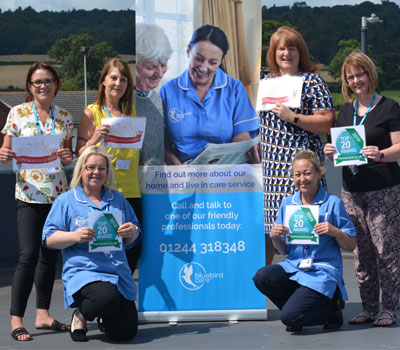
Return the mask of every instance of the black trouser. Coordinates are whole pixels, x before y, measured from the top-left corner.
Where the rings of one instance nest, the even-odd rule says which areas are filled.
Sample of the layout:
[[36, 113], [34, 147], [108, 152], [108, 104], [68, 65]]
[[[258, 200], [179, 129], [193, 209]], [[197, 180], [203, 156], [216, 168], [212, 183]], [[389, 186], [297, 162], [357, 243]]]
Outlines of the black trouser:
[[136, 306], [134, 301], [125, 299], [119, 292], [116, 286], [108, 282], [99, 282], [88, 283], [72, 296], [80, 305], [79, 310], [85, 318], [90, 321], [97, 317], [101, 317], [105, 328], [106, 335], [113, 340], [120, 341], [126, 341], [130, 340], [136, 336], [138, 328], [138, 318]]
[[34, 282], [36, 290], [36, 307], [42, 309], [49, 309], [51, 300], [51, 296], [55, 277], [55, 273], [58, 250], [49, 250], [41, 245], [42, 237], [42, 232], [44, 224], [52, 204], [46, 204], [26, 203], [17, 199], [17, 222], [19, 246], [19, 257], [17, 266], [14, 274], [12, 286], [12, 293], [10, 315], [23, 317], [25, 312], [28, 299]]
[[280, 265], [276, 264], [259, 269], [253, 279], [256, 287], [274, 303], [281, 311], [281, 321], [287, 326], [295, 328], [306, 326], [311, 326], [324, 324], [330, 319], [332, 312], [332, 300], [326, 296], [307, 287], [301, 285], [294, 281], [289, 279], [291, 274], [287, 273]]
[[[137, 266], [139, 258], [140, 258], [142, 250], [142, 246], [143, 234], [142, 236], [142, 240], [141, 240], [133, 247], [132, 248], [125, 251], [127, 258], [128, 264], [133, 274]], [[142, 211], [141, 198], [127, 198], [128, 201], [134, 210], [135, 213], [140, 225], [142, 224]]]

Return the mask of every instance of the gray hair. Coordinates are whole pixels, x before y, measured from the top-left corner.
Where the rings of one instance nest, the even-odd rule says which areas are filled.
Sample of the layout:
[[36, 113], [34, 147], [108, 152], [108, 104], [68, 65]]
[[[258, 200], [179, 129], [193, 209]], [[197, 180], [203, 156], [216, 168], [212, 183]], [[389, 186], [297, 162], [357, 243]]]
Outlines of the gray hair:
[[82, 176], [82, 171], [84, 167], [89, 156], [94, 155], [92, 154], [103, 156], [106, 161], [107, 165], [107, 178], [104, 186], [110, 189], [114, 188], [115, 183], [114, 178], [114, 170], [109, 157], [107, 153], [105, 148], [96, 146], [93, 145], [85, 149], [85, 150], [79, 157], [75, 166], [72, 179], [70, 183], [70, 188], [74, 189], [81, 184]]
[[173, 51], [170, 44], [168, 38], [163, 29], [158, 26], [153, 24], [141, 23], [136, 23], [136, 62], [137, 64], [143, 61], [161, 62], [162, 64], [166, 64], [171, 56]]

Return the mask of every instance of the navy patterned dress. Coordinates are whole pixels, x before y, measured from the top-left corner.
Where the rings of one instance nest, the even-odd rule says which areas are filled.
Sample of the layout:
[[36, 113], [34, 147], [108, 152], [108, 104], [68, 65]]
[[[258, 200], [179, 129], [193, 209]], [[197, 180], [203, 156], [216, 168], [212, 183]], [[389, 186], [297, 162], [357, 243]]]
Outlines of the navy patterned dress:
[[[314, 151], [322, 163], [324, 159], [323, 149], [321, 141], [318, 135], [304, 130], [292, 124], [280, 120], [278, 116], [269, 111], [260, 112], [260, 125], [264, 192], [264, 228], [266, 234], [270, 234], [282, 199], [289, 195], [294, 193], [295, 188], [290, 173], [293, 158], [295, 154], [302, 150], [306, 149]], [[304, 78], [301, 101], [301, 107], [292, 109], [296, 113], [306, 115], [312, 115], [313, 110], [334, 110], [333, 100], [327, 85], [325, 81], [316, 73], [305, 72], [301, 74]], [[272, 78], [275, 75], [269, 74], [264, 79]]]

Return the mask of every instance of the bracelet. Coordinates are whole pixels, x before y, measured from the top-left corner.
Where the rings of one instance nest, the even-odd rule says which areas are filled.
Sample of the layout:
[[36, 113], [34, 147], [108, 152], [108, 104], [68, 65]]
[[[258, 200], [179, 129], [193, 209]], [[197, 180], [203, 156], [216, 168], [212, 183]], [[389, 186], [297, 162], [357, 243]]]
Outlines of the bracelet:
[[298, 122], [299, 118], [298, 114], [295, 114], [295, 116], [293, 122], [295, 124]]

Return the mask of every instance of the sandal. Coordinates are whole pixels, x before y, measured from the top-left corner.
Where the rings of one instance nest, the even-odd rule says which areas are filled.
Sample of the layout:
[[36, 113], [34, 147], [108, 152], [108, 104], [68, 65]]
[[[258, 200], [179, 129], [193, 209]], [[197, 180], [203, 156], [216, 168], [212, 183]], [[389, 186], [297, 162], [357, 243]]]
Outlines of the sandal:
[[[33, 339], [29, 332], [23, 327], [19, 327], [19, 328], [14, 329], [11, 333], [12, 338], [17, 341], [29, 341]], [[23, 339], [18, 338], [23, 335], [29, 335], [29, 338]]]
[[45, 329], [57, 331], [67, 331], [69, 330], [69, 326], [54, 319], [54, 320], [50, 326], [41, 327], [37, 327], [37, 329]]
[[377, 313], [367, 312], [368, 311], [363, 311], [348, 321], [349, 324], [362, 324], [372, 322], [375, 320], [375, 315], [376, 317]]
[[[379, 315], [377, 319], [376, 320], [377, 323], [374, 322], [373, 325], [375, 327], [387, 327], [391, 326], [397, 322], [396, 314], [391, 312], [392, 311], [384, 310], [379, 314]], [[390, 320], [392, 321], [388, 324], [379, 324], [379, 320], [380, 322], [382, 320]], [[385, 314], [388, 316], [383, 316]]]

